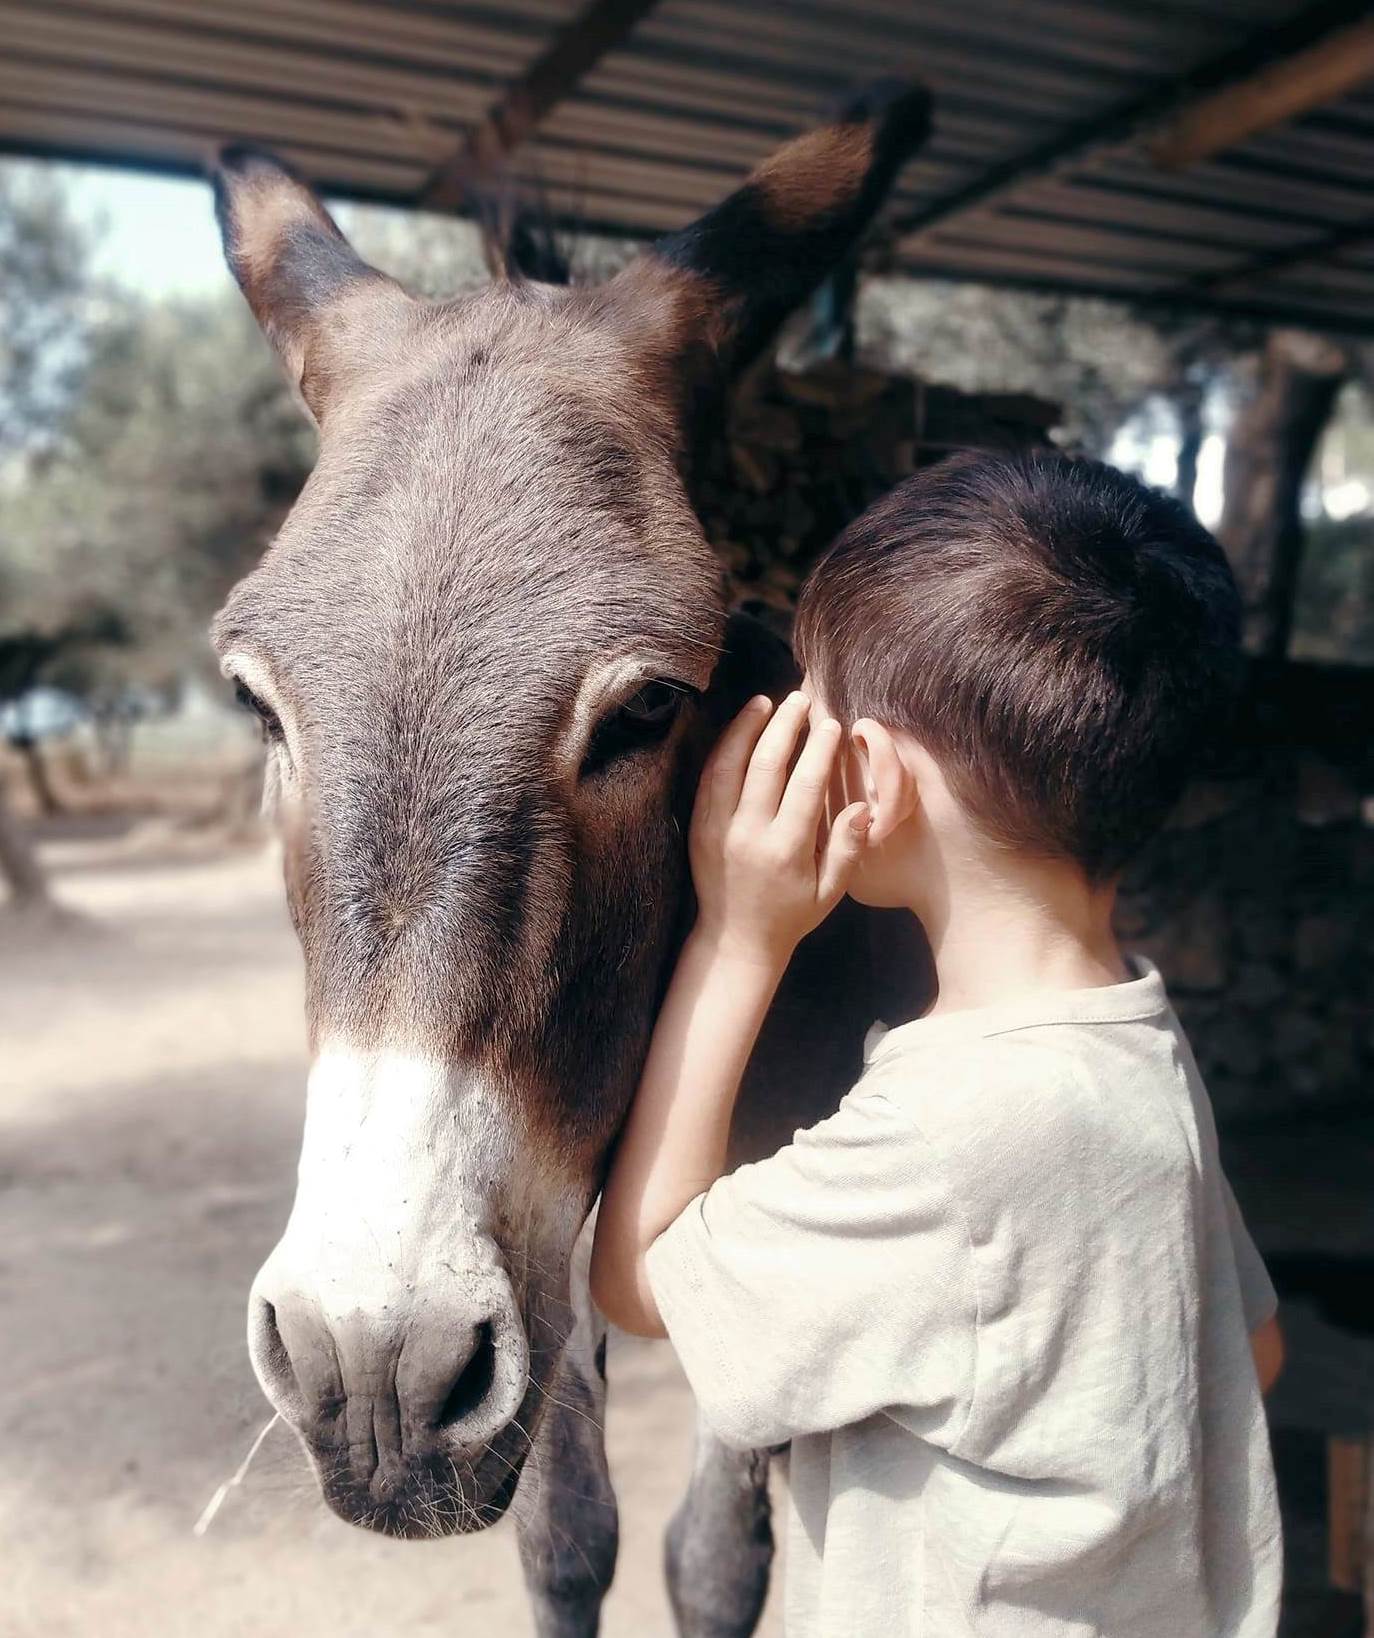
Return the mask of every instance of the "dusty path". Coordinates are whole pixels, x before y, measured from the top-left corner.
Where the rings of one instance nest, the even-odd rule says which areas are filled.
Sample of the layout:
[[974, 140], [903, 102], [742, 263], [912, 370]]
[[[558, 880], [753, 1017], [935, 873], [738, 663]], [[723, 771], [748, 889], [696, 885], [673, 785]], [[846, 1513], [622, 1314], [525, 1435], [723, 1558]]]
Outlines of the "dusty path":
[[[529, 1631], [511, 1528], [438, 1544], [393, 1543], [344, 1527], [324, 1510], [292, 1437], [279, 1426], [204, 1540], [190, 1528], [215, 1486], [232, 1472], [267, 1416], [245, 1356], [242, 1313], [250, 1277], [282, 1225], [290, 1198], [303, 1084], [299, 966], [272, 859], [261, 854], [198, 861], [101, 842], [64, 842], [48, 850], [61, 898], [86, 916], [80, 928], [36, 935], [0, 918], [0, 1388], [0, 1638], [406, 1638]], [[690, 1445], [690, 1400], [666, 1346], [623, 1344], [612, 1352], [609, 1440], [622, 1514], [621, 1563], [602, 1629], [611, 1638], [658, 1638], [671, 1632], [659, 1568], [661, 1529], [685, 1483]]]

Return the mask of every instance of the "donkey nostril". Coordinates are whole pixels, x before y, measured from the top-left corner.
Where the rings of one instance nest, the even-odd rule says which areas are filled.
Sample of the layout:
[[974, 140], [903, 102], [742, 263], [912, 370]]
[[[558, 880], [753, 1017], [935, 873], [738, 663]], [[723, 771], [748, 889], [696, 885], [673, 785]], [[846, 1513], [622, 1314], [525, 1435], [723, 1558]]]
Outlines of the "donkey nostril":
[[440, 1426], [448, 1426], [461, 1421], [478, 1409], [487, 1397], [494, 1382], [496, 1367], [496, 1347], [491, 1323], [483, 1322], [476, 1329], [471, 1353], [444, 1402], [438, 1420]]
[[301, 1385], [279, 1327], [276, 1308], [270, 1301], [260, 1298], [254, 1331], [250, 1341], [251, 1350], [270, 1399], [281, 1408], [298, 1406], [302, 1399]]
[[262, 1343], [264, 1360], [275, 1379], [296, 1388], [295, 1373], [277, 1321], [276, 1309], [271, 1302], [264, 1302]]

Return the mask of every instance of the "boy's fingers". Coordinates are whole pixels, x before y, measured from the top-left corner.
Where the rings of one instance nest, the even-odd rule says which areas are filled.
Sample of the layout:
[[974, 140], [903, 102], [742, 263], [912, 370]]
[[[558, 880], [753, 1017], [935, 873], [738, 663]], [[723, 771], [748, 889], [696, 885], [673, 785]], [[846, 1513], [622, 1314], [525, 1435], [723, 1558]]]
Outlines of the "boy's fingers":
[[837, 901], [844, 891], [866, 845], [871, 813], [866, 803], [860, 802], [846, 807], [836, 819], [825, 846], [818, 871], [818, 896], [823, 903]]
[[787, 779], [787, 769], [799, 734], [807, 719], [810, 704], [805, 695], [795, 691], [780, 704], [754, 746], [738, 801], [738, 809], [769, 821], [776, 815]]
[[784, 791], [778, 811], [778, 820], [788, 834], [814, 839], [824, 810], [836, 752], [840, 742], [840, 725], [832, 720], [824, 720], [812, 729]]
[[713, 814], [728, 816], [737, 806], [752, 752], [773, 710], [772, 701], [761, 694], [750, 700], [723, 732], [708, 760], [701, 783], [707, 806]]

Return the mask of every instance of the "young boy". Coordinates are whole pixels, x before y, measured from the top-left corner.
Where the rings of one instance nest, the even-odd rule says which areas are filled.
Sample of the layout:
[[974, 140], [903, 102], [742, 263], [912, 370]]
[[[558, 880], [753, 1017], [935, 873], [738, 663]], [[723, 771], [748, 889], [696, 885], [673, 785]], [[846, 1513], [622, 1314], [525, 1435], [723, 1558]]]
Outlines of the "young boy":
[[[911, 478], [852, 525], [817, 567], [802, 596], [797, 633], [806, 683], [775, 710], [756, 699], [730, 727], [704, 773], [690, 837], [699, 918], [682, 952], [602, 1200], [591, 1265], [595, 1300], [627, 1331], [671, 1336], [707, 1420], [730, 1445], [790, 1445], [786, 1624], [793, 1638], [952, 1638], [955, 1633], [1155, 1638], [1272, 1638], [1277, 1620], [1281, 1544], [1260, 1385], [1278, 1366], [1273, 1292], [1221, 1172], [1209, 1101], [1156, 969], [1121, 955], [1111, 929], [1115, 882], [1122, 865], [1157, 829], [1221, 715], [1236, 667], [1237, 594], [1218, 546], [1182, 507], [1103, 465], [1043, 453], [1018, 459], [960, 458]], [[939, 996], [927, 1014], [869, 1039], [864, 1074], [833, 1115], [772, 1158], [721, 1177], [734, 1096], [763, 1016], [794, 947], [847, 892], [864, 904], [906, 908], [921, 921], [934, 953]]]

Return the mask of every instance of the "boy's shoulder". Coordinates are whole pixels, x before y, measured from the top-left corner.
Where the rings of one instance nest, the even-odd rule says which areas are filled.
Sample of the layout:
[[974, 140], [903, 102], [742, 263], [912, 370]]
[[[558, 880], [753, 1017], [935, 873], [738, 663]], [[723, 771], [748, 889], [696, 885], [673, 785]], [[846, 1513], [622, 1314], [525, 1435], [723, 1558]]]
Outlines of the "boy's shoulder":
[[1192, 1103], [1177, 1024], [1168, 1013], [1097, 1021], [1047, 1018], [985, 1029], [927, 1028], [927, 1022], [882, 1033], [870, 1032], [864, 1073], [854, 1091], [883, 1098], [966, 1179], [972, 1165], [984, 1176], [1004, 1166], [1019, 1177], [1043, 1163], [1062, 1175], [1063, 1167], [1095, 1163], [1191, 1161], [1193, 1147], [1187, 1140]]

